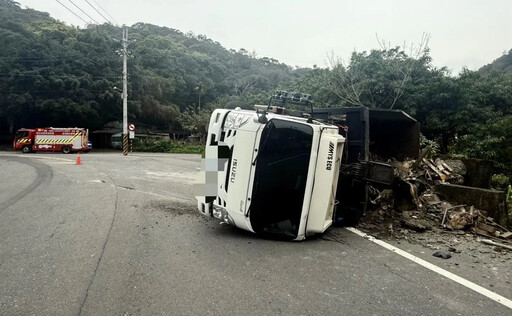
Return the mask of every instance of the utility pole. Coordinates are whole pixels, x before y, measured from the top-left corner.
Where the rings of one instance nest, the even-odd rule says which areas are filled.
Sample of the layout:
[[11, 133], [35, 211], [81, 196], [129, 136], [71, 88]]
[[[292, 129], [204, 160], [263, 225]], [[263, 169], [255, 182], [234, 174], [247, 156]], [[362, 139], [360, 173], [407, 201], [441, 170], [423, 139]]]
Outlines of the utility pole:
[[128, 50], [127, 52], [128, 40], [128, 30], [127, 26], [124, 26], [123, 31], [123, 38], [122, 42], [123, 46], [123, 90], [122, 94], [123, 98], [123, 154], [125, 157], [128, 153], [128, 131], [127, 124], [128, 126], [127, 113], [127, 96], [128, 98], [127, 89], [127, 58]]

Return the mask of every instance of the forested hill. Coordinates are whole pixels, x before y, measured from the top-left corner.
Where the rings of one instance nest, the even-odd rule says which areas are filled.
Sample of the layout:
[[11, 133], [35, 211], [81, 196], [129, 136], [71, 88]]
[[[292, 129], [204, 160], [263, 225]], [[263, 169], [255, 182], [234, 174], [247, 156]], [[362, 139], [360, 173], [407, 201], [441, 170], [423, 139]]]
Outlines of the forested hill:
[[483, 74], [489, 74], [493, 72], [509, 73], [512, 72], [512, 49], [495, 60], [491, 63], [484, 66], [479, 69], [479, 72]]
[[[83, 126], [92, 129], [101, 128], [105, 122], [121, 119], [121, 95], [115, 87], [122, 87], [121, 28], [110, 25], [91, 25], [86, 30], [68, 26], [51, 18], [48, 14], [30, 9], [22, 9], [13, 0], [0, 0], [0, 36], [2, 43], [0, 50], [0, 134], [21, 127], [50, 126]], [[218, 43], [202, 35], [185, 34], [178, 30], [142, 23], [138, 23], [129, 27], [129, 48], [130, 56], [128, 60], [129, 86], [128, 92], [130, 120], [164, 128], [181, 128], [178, 118], [188, 108], [198, 108], [218, 99], [249, 98], [259, 94], [268, 96], [270, 92], [283, 83], [307, 73], [308, 69], [294, 69], [270, 57], [258, 57], [244, 49], [228, 50]]]

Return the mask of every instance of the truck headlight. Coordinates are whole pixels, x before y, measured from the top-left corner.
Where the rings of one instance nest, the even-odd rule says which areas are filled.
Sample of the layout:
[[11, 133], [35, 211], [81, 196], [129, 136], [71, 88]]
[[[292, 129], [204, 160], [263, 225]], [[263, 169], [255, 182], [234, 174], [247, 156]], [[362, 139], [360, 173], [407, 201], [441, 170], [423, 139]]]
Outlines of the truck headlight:
[[234, 128], [235, 123], [237, 115], [231, 112], [227, 115], [226, 120], [224, 124], [224, 127], [230, 129]]
[[233, 220], [229, 214], [224, 208], [214, 205], [213, 208], [213, 217], [218, 219], [222, 221], [222, 223], [231, 224], [229, 225], [234, 225], [234, 221]]
[[224, 124], [224, 128], [230, 129], [234, 129], [238, 128], [247, 122], [251, 116], [251, 115], [238, 114], [230, 112], [227, 116]]

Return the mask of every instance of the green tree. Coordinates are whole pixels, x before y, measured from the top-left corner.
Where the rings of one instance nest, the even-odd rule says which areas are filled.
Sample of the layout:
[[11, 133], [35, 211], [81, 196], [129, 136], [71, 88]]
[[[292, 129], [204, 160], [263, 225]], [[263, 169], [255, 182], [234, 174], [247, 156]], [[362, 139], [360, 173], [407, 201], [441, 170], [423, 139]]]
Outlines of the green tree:
[[411, 74], [416, 67], [427, 67], [431, 61], [428, 47], [429, 36], [424, 34], [421, 42], [416, 49], [411, 48], [408, 55], [403, 48], [398, 46], [392, 48], [380, 42], [383, 49], [360, 52], [353, 52], [349, 64], [345, 65], [342, 60], [331, 55], [330, 59], [331, 69], [330, 77], [326, 83], [329, 90], [338, 96], [345, 105], [356, 106], [366, 106], [374, 108], [386, 108], [393, 109], [402, 96], [411, 80]]

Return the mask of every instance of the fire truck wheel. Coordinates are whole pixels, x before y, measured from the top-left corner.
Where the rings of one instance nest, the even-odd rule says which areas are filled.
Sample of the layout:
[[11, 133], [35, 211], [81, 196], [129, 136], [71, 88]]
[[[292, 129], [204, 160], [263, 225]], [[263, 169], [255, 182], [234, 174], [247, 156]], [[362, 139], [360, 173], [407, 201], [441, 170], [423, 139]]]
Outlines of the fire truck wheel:
[[30, 153], [32, 151], [31, 146], [25, 146], [23, 147], [22, 148], [22, 152], [25, 153]]
[[62, 152], [65, 154], [69, 154], [71, 151], [70, 147], [65, 146], [65, 147], [62, 148]]

